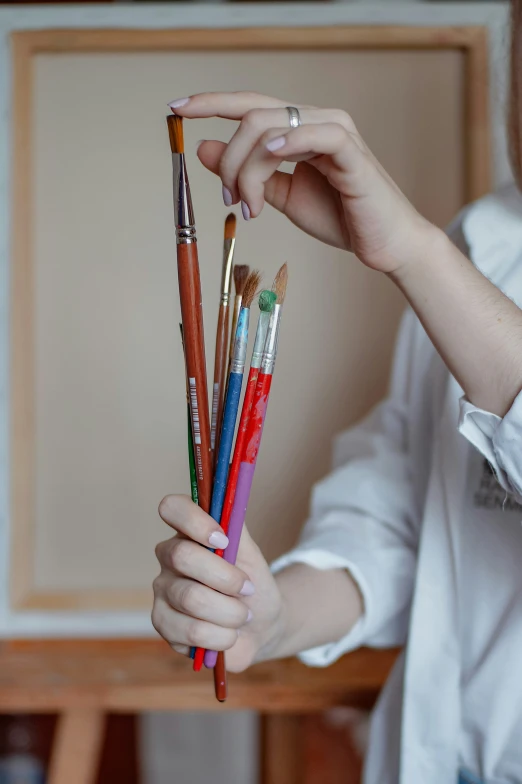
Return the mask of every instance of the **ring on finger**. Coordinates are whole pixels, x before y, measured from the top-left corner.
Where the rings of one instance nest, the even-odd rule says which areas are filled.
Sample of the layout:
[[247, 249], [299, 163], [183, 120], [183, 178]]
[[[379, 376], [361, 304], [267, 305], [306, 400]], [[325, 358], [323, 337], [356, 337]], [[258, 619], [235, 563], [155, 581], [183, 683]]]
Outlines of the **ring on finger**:
[[296, 128], [302, 125], [300, 114], [297, 108], [289, 106], [285, 108], [287, 109], [289, 120], [289, 124], [291, 128]]

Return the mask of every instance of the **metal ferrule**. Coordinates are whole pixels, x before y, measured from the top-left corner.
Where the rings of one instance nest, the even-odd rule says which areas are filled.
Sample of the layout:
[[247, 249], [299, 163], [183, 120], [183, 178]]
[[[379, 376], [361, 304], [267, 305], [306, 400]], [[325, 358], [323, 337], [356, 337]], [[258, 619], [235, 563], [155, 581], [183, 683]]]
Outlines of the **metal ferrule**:
[[230, 371], [232, 373], [243, 373], [245, 367], [248, 339], [249, 318], [250, 308], [242, 308], [239, 315], [237, 325]]
[[231, 289], [232, 267], [235, 245], [235, 237], [224, 241], [222, 274], [221, 289], [221, 303], [227, 305], [230, 300]]
[[197, 242], [194, 216], [189, 184], [186, 169], [184, 154], [176, 154], [172, 154], [173, 174], [174, 208], [174, 216], [176, 231], [176, 238], [177, 244], [189, 244]]
[[260, 368], [271, 316], [271, 312], [261, 311], [259, 317], [258, 323], [251, 360], [251, 368]]
[[261, 363], [260, 369], [261, 373], [268, 374], [272, 374], [274, 369], [278, 346], [279, 328], [281, 317], [282, 309], [281, 305], [276, 304], [272, 312]]

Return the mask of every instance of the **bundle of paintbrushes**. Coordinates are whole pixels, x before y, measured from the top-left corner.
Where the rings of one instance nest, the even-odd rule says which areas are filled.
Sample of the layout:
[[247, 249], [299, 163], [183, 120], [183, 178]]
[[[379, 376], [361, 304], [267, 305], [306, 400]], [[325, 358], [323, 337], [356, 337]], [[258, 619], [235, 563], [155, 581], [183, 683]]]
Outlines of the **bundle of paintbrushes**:
[[[258, 297], [259, 315], [246, 387], [234, 445], [246, 361], [251, 307], [258, 293], [261, 274], [245, 265], [233, 265], [236, 237], [236, 219], [232, 213], [225, 222], [222, 275], [215, 347], [214, 378], [210, 416], [207, 386], [201, 289], [195, 225], [185, 162], [182, 119], [172, 114], [167, 119], [172, 154], [178, 273], [182, 323], [180, 327], [185, 360], [187, 405], [189, 466], [192, 498], [221, 525], [229, 540], [228, 548], [215, 554], [235, 564], [247, 510], [261, 439], [277, 352], [281, 313], [287, 282], [286, 264], [279, 270], [271, 290], [262, 290]], [[196, 648], [191, 652], [196, 672], [204, 665], [213, 669], [216, 698], [224, 702], [227, 692], [225, 657], [223, 653]], [[231, 301], [232, 278], [236, 289], [233, 307]]]

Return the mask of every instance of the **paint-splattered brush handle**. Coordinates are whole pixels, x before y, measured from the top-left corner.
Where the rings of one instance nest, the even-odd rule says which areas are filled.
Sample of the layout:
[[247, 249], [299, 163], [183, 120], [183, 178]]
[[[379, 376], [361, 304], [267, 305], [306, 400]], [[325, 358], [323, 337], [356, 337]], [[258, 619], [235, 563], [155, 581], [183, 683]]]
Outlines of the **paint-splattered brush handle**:
[[[259, 374], [255, 388], [254, 399], [250, 415], [242, 452], [242, 457], [239, 467], [237, 482], [228, 528], [229, 545], [224, 552], [224, 558], [228, 563], [235, 564], [239, 547], [240, 540], [250, 496], [263, 428], [265, 420], [272, 378], [272, 374]], [[206, 667], [213, 667], [218, 655], [216, 651], [206, 650], [204, 661]]]
[[[254, 397], [259, 372], [259, 368], [251, 367], [247, 381], [242, 409], [236, 440], [232, 462], [230, 466], [220, 524], [226, 534], [228, 531], [230, 516], [232, 510], [242, 453], [244, 448], [250, 414]], [[218, 556], [222, 557], [225, 551], [219, 549], [215, 551]]]
[[248, 504], [263, 431], [273, 375], [260, 373], [257, 381], [255, 395], [248, 426], [242, 460], [240, 465], [235, 495], [228, 530], [229, 543], [224, 554], [224, 558], [228, 563], [235, 564], [243, 526], [245, 521]]

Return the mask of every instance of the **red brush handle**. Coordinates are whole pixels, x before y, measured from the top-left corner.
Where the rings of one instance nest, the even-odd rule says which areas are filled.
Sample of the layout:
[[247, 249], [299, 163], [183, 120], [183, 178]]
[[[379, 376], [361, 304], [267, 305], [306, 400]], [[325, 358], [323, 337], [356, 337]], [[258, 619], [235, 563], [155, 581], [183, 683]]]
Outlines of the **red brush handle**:
[[[230, 516], [232, 510], [239, 471], [241, 460], [246, 438], [246, 434], [252, 406], [254, 400], [259, 369], [251, 367], [249, 372], [236, 440], [232, 462], [230, 467], [220, 524], [226, 534], [227, 533], [229, 524]], [[220, 549], [215, 551], [218, 556], [223, 557], [225, 551]]]

